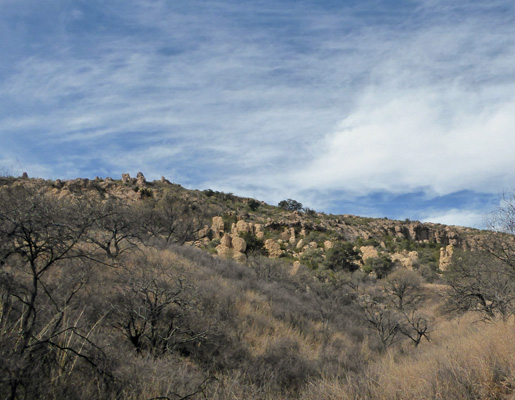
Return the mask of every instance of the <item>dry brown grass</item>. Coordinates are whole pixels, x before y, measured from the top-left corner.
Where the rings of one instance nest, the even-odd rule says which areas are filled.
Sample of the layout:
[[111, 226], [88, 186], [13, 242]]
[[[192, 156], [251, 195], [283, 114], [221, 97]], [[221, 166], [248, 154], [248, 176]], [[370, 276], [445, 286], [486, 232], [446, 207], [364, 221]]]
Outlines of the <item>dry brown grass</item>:
[[469, 320], [447, 323], [442, 332], [433, 342], [425, 345], [410, 354], [401, 355], [398, 351], [390, 351], [380, 360], [370, 365], [366, 372], [360, 376], [349, 376], [347, 380], [324, 379], [312, 382], [304, 394], [303, 399], [379, 399], [383, 400], [440, 399], [515, 399], [515, 330], [513, 325], [497, 322], [492, 324], [474, 323]]

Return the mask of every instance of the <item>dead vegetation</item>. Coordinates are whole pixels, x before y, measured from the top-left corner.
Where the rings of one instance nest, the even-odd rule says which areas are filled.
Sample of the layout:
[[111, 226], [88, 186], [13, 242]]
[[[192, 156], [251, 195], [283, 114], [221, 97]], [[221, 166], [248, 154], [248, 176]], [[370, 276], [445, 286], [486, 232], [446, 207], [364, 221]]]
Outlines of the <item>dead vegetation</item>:
[[[197, 200], [189, 205], [171, 192], [168, 197], [129, 202], [99, 197], [81, 196], [79, 192], [59, 197], [49, 192], [48, 185], [30, 181], [20, 185], [10, 181], [0, 188], [0, 359], [0, 397], [7, 399], [414, 399], [513, 399], [515, 376], [512, 275], [507, 274], [509, 264], [489, 264], [489, 255], [478, 264], [483, 268], [493, 265], [510, 285], [499, 288], [482, 269], [464, 269], [462, 257], [440, 284], [428, 284], [417, 271], [398, 269], [381, 280], [360, 270], [332, 269], [313, 271], [303, 266], [293, 269], [288, 260], [272, 260], [255, 254], [246, 265], [218, 258], [191, 246], [183, 246], [202, 224], [207, 212]], [[482, 290], [486, 306], [459, 297], [457, 290]], [[481, 322], [469, 311], [475, 311], [488, 322]]]

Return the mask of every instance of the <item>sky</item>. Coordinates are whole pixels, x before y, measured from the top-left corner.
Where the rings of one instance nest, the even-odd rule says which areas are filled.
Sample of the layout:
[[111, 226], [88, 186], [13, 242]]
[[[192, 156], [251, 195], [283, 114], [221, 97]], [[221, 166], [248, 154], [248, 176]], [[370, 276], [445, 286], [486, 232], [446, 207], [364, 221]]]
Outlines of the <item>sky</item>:
[[148, 181], [164, 177], [189, 189], [211, 189], [255, 198], [274, 204], [290, 197], [315, 210], [330, 213], [417, 220], [483, 228], [485, 215], [498, 205], [501, 193], [515, 189], [515, 3], [507, 0], [254, 0], [0, 0], [0, 172], [7, 174], [56, 179], [120, 177], [122, 173], [144, 173]]

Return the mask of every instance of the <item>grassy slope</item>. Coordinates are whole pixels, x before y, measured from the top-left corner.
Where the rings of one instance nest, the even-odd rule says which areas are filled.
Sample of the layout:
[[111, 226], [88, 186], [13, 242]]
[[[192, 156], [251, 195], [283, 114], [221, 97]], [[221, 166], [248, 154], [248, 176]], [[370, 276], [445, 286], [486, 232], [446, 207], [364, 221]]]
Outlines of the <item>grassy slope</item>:
[[[374, 332], [365, 323], [349, 276], [341, 276], [341, 280], [315, 279], [312, 271], [302, 268], [292, 275], [291, 266], [281, 260], [257, 259], [247, 266], [220, 259], [192, 247], [151, 246], [143, 241], [119, 257], [115, 267], [89, 261], [58, 265], [45, 279], [45, 288], [63, 301], [76, 276], [84, 273], [83, 286], [67, 307], [64, 316], [67, 326], [79, 329], [86, 334], [88, 343], [64, 330], [55, 339], [62, 347], [49, 349], [37, 374], [30, 378], [36, 386], [27, 385], [27, 398], [38, 398], [35, 388], [47, 398], [122, 398], [126, 399], [179, 398], [197, 392], [189, 398], [239, 399], [491, 399], [513, 398], [515, 384], [515, 333], [512, 322], [479, 323], [473, 319], [449, 320], [439, 313], [444, 285], [425, 284], [427, 297], [420, 309], [432, 316], [434, 323], [430, 342], [424, 341], [416, 349], [408, 340], [400, 338], [387, 350], [382, 349]], [[160, 315], [159, 323], [172, 324], [177, 330], [172, 350], [160, 352], [147, 340], [138, 351], [124, 333], [126, 311], [141, 299], [140, 295], [149, 283], [177, 294]], [[211, 196], [173, 186], [175, 192], [200, 201], [208, 201], [216, 213], [234, 212], [259, 220], [267, 218], [286, 219], [291, 214], [263, 204], [254, 215], [242, 199]], [[2, 285], [3, 304], [0, 348], [6, 366], [18, 362], [9, 347], [17, 325], [5, 323], [16, 312], [14, 308], [7, 315], [7, 285]], [[74, 344], [96, 354], [95, 347], [101, 348], [103, 366], [112, 376], [109, 384], [97, 376], [85, 360], [66, 348]], [[54, 320], [52, 304], [42, 301], [40, 315], [44, 316], [39, 332], [40, 337]], [[14, 263], [3, 267], [2, 279], [14, 277], [23, 286], [23, 268]], [[371, 290], [382, 286], [380, 281], [356, 278], [360, 285]], [[347, 216], [354, 225], [369, 224], [370, 220]], [[1, 395], [7, 393], [6, 383], [2, 380]], [[162, 185], [157, 183], [148, 187], [156, 191]], [[332, 216], [319, 215], [314, 217], [321, 221]]]

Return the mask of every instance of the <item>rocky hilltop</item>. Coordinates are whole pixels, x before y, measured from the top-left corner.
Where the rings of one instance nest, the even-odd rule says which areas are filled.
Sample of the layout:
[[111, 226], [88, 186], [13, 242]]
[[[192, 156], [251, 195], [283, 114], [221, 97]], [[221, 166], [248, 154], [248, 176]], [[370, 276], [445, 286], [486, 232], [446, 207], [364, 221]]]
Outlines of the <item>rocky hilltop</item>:
[[[174, 221], [186, 221], [185, 212], [195, 224], [194, 234], [185, 241], [219, 256], [243, 262], [256, 255], [263, 255], [273, 258], [282, 258], [292, 263], [293, 269], [301, 263], [316, 268], [326, 260], [328, 254], [343, 244], [351, 244], [359, 254], [354, 261], [357, 267], [365, 268], [376, 265], [378, 259], [412, 269], [424, 267], [438, 273], [447, 267], [455, 250], [475, 251], [487, 237], [487, 232], [476, 229], [415, 221], [402, 221], [368, 218], [351, 215], [330, 215], [313, 211], [290, 211], [249, 198], [238, 197], [230, 193], [217, 192], [210, 190], [189, 190], [162, 177], [159, 181], [148, 182], [140, 171], [135, 178], [126, 173], [119, 179], [105, 178], [46, 181], [41, 179], [30, 179], [26, 174], [21, 178], [2, 178], [1, 185], [41, 185], [49, 193], [58, 197], [74, 196], [87, 197], [101, 201], [116, 199], [132, 205], [150, 204], [150, 208], [171, 208], [177, 214]], [[169, 203], [162, 202], [165, 197]]]

